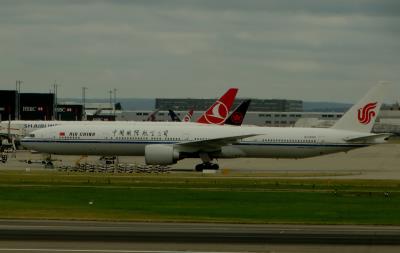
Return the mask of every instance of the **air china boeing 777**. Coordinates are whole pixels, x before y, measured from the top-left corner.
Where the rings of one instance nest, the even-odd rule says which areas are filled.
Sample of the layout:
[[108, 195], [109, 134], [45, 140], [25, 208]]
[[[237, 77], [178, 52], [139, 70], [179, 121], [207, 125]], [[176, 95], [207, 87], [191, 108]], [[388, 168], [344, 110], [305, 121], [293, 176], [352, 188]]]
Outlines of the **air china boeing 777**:
[[147, 164], [169, 165], [185, 158], [200, 158], [203, 162], [195, 167], [199, 171], [206, 169], [218, 169], [218, 165], [210, 162], [214, 159], [219, 158], [251, 157], [256, 158], [303, 158], [350, 150], [384, 142], [390, 134], [374, 134], [370, 133], [383, 100], [385, 84], [378, 84], [369, 91], [365, 97], [351, 108], [333, 127], [328, 129], [308, 128], [290, 128], [206, 125], [202, 124], [166, 124], [162, 122], [149, 124], [130, 122], [115, 124], [75, 126], [69, 125], [52, 127], [35, 131], [29, 136], [22, 140], [22, 144], [28, 148], [44, 153], [66, 155], [104, 155], [133, 156], [144, 155]]

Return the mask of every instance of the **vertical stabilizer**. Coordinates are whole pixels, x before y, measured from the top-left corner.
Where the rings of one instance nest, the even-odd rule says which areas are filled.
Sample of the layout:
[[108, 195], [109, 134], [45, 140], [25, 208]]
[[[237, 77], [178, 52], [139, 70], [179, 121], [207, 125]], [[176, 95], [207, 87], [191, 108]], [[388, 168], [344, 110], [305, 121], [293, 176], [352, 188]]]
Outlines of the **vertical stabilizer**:
[[159, 111], [159, 109], [157, 109], [151, 113], [146, 120], [147, 121], [156, 121], [156, 116]]
[[350, 108], [333, 126], [332, 129], [337, 129], [369, 133], [372, 129], [385, 96], [387, 83], [381, 82], [370, 89], [368, 93], [357, 103]]
[[190, 122], [193, 115], [194, 109], [190, 109], [183, 119], [184, 122]]
[[171, 119], [171, 121], [176, 122], [181, 122], [181, 119], [179, 117], [173, 110], [169, 109], [168, 111], [170, 112], [168, 113]]
[[244, 118], [246, 114], [251, 101], [250, 99], [246, 100], [245, 100], [235, 108], [231, 115], [229, 116], [225, 122], [225, 124], [229, 125], [233, 125], [238, 126], [242, 125]]
[[232, 106], [238, 90], [237, 88], [231, 88], [218, 100], [205, 112], [203, 114], [196, 122], [198, 123], [213, 124], [218, 124], [220, 125], [224, 123], [228, 116], [229, 111], [231, 107]]

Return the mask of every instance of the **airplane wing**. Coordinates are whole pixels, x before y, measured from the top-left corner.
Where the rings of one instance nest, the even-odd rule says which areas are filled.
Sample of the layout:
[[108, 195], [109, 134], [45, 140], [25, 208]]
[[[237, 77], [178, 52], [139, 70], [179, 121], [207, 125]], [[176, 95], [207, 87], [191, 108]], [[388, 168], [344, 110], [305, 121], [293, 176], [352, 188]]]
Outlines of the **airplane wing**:
[[260, 134], [246, 134], [244, 135], [238, 135], [223, 137], [204, 140], [192, 141], [185, 142], [177, 144], [175, 144], [175, 147], [181, 151], [186, 152], [196, 152], [200, 151], [207, 152], [211, 152], [220, 150], [222, 146], [224, 146], [232, 144], [237, 142], [242, 139], [259, 135]]
[[382, 134], [377, 134], [360, 137], [345, 139], [346, 142], [355, 143], [370, 143], [381, 142], [385, 140], [393, 134], [388, 133], [384, 133]]

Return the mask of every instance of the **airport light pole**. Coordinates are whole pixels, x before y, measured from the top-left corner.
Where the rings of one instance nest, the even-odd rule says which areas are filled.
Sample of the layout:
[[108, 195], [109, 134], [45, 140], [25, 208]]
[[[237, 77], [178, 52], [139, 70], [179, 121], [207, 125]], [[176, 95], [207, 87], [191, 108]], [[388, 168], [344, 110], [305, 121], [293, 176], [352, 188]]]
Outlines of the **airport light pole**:
[[109, 90], [109, 101], [111, 110], [113, 110], [112, 101], [112, 97], [113, 91], [111, 90]]
[[57, 111], [58, 97], [57, 99], [58, 93], [58, 86], [56, 82], [56, 80], [53, 85], [53, 92], [54, 96], [53, 107], [53, 120], [57, 120]]
[[89, 88], [85, 87], [82, 87], [82, 102], [83, 106], [82, 111], [84, 120], [88, 119], [86, 117], [86, 104], [85, 106], [86, 100], [86, 90]]
[[116, 92], [117, 94], [117, 89], [115, 88], [113, 89], [114, 93], [114, 105], [113, 110], [114, 118], [116, 113], [115, 111], [115, 107], [117, 102], [117, 97]]
[[20, 118], [20, 97], [21, 85], [22, 81], [20, 80], [16, 80], [16, 99], [15, 104], [16, 108], [15, 109], [15, 120], [19, 120]]

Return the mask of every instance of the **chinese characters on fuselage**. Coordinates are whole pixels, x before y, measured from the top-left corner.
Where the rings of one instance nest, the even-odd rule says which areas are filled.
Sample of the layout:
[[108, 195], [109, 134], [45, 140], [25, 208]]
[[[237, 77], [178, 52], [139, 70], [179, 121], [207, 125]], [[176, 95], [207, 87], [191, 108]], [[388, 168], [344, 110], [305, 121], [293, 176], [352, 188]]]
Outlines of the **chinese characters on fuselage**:
[[113, 133], [113, 137], [156, 137], [160, 138], [163, 137], [167, 138], [168, 136], [168, 130], [140, 130], [136, 129], [132, 130], [122, 129], [115, 129], [111, 132]]

